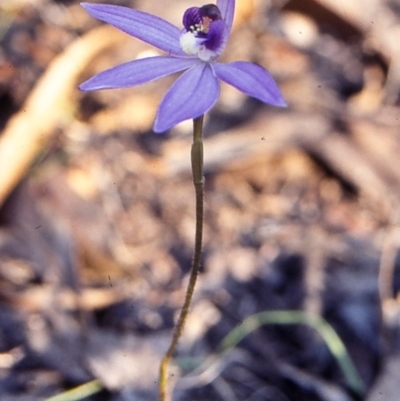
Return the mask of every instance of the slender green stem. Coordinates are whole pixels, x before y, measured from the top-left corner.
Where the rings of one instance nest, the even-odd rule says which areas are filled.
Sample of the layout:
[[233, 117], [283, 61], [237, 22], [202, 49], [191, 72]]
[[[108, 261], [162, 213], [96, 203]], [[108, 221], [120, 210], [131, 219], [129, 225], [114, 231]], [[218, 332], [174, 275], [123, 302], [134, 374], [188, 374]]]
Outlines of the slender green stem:
[[95, 394], [99, 393], [103, 388], [101, 384], [98, 380], [94, 380], [83, 384], [59, 394], [45, 399], [44, 401], [78, 401]]
[[168, 393], [168, 369], [170, 360], [174, 353], [183, 330], [189, 310], [195, 287], [200, 264], [202, 245], [203, 217], [203, 189], [204, 185], [203, 164], [203, 144], [202, 140], [203, 120], [203, 115], [193, 120], [194, 127], [193, 142], [191, 152], [192, 174], [196, 197], [196, 219], [194, 255], [192, 263], [189, 282], [186, 291], [184, 303], [177, 323], [175, 327], [172, 339], [170, 345], [161, 362], [159, 373], [159, 397], [160, 401], [169, 401], [170, 397]]
[[350, 387], [357, 393], [361, 395], [365, 394], [365, 386], [346, 349], [345, 345], [329, 323], [320, 316], [311, 315], [302, 311], [266, 311], [258, 313], [247, 318], [237, 327], [226, 336], [221, 343], [219, 352], [224, 352], [234, 347], [244, 338], [252, 332], [263, 325], [272, 324], [288, 325], [297, 324], [306, 324], [315, 329], [321, 336], [338, 363]]

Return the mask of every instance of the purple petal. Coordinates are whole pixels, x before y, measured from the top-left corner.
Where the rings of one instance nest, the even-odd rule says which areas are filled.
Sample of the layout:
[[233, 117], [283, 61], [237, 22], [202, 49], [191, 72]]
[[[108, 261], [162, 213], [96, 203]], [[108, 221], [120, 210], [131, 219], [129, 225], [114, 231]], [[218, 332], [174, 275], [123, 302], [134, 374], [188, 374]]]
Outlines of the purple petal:
[[209, 64], [202, 63], [187, 71], [176, 80], [164, 97], [159, 107], [153, 129], [157, 133], [163, 132], [171, 128], [182, 121], [199, 117], [213, 107], [219, 96], [220, 91], [219, 84]]
[[217, 0], [216, 4], [219, 9], [221, 12], [223, 20], [224, 20], [228, 27], [228, 30], [230, 33], [233, 23], [235, 8], [235, 0]]
[[191, 7], [185, 11], [182, 21], [184, 27], [185, 27], [186, 31], [189, 31], [191, 26], [197, 25], [202, 23], [202, 19], [200, 13], [200, 8], [198, 7]]
[[286, 103], [277, 85], [269, 73], [262, 67], [252, 63], [239, 61], [228, 64], [214, 63], [213, 68], [218, 78], [227, 83], [233, 86], [246, 94], [262, 101], [262, 102], [276, 106], [286, 107]]
[[207, 34], [207, 39], [203, 43], [207, 49], [212, 51], [219, 55], [224, 49], [227, 43], [229, 35], [228, 29], [226, 23], [221, 20], [211, 22], [209, 31]]
[[78, 88], [84, 91], [128, 87], [143, 84], [192, 67], [198, 60], [191, 58], [181, 58], [166, 56], [160, 56], [141, 59], [128, 62], [109, 69], [98, 74], [81, 84]]
[[128, 34], [154, 46], [172, 55], [185, 55], [180, 46], [179, 39], [181, 32], [178, 28], [166, 21], [160, 18], [147, 13], [125, 7], [103, 4], [80, 3], [92, 16], [117, 28]]

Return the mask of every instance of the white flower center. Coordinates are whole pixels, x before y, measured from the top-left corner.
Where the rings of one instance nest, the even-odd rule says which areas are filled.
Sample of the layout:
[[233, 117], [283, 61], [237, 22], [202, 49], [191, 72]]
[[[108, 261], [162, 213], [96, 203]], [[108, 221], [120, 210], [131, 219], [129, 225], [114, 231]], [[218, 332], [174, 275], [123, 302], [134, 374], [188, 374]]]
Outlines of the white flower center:
[[198, 55], [199, 59], [205, 62], [208, 62], [217, 56], [216, 52], [210, 50], [206, 48], [207, 47], [203, 44], [206, 39], [202, 38], [196, 37], [196, 32], [188, 31], [190, 32], [183, 32], [180, 37], [180, 44], [183, 51], [189, 55]]

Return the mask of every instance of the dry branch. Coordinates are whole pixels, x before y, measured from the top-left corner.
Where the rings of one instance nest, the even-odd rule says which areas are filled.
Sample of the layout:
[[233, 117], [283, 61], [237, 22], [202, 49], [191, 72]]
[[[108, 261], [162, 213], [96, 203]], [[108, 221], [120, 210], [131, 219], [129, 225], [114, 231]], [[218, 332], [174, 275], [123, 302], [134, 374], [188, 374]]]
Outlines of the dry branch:
[[71, 44], [65, 51], [55, 58], [38, 82], [19, 112], [11, 118], [0, 137], [0, 206], [9, 194], [27, 173], [34, 160], [46, 146], [54, 133], [54, 129], [64, 120], [72, 118], [72, 110], [71, 100], [78, 78], [92, 59], [106, 48], [120, 41], [124, 35], [110, 26], [104, 26], [91, 31]]

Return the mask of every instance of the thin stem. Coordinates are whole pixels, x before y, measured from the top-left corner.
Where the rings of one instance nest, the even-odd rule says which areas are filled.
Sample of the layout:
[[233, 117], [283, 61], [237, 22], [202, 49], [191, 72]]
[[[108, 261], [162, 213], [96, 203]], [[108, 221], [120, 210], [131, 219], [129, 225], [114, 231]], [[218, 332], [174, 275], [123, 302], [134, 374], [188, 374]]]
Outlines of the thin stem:
[[170, 345], [161, 362], [159, 373], [159, 397], [160, 401], [169, 401], [170, 399], [168, 392], [168, 369], [170, 360], [176, 348], [185, 324], [193, 296], [200, 264], [202, 245], [203, 217], [203, 190], [204, 186], [203, 163], [203, 144], [202, 140], [203, 120], [203, 115], [193, 120], [194, 129], [193, 138], [193, 142], [191, 150], [192, 174], [196, 197], [196, 219], [194, 255], [192, 263], [189, 282], [186, 290], [184, 303], [180, 313], [178, 321], [175, 327], [172, 339]]
[[272, 324], [288, 325], [297, 324], [306, 324], [315, 329], [324, 340], [330, 351], [337, 361], [343, 373], [351, 388], [358, 394], [363, 395], [365, 392], [365, 387], [363, 382], [346, 349], [345, 345], [332, 327], [326, 320], [319, 316], [314, 316], [302, 311], [285, 311], [266, 311], [255, 314], [247, 318], [224, 338], [219, 347], [219, 352], [224, 352], [234, 347], [247, 336], [252, 332], [263, 325]]
[[60, 394], [47, 398], [42, 401], [78, 401], [90, 396], [98, 393], [103, 390], [101, 383], [97, 380], [92, 380], [91, 382], [85, 383], [74, 388], [68, 390]]

